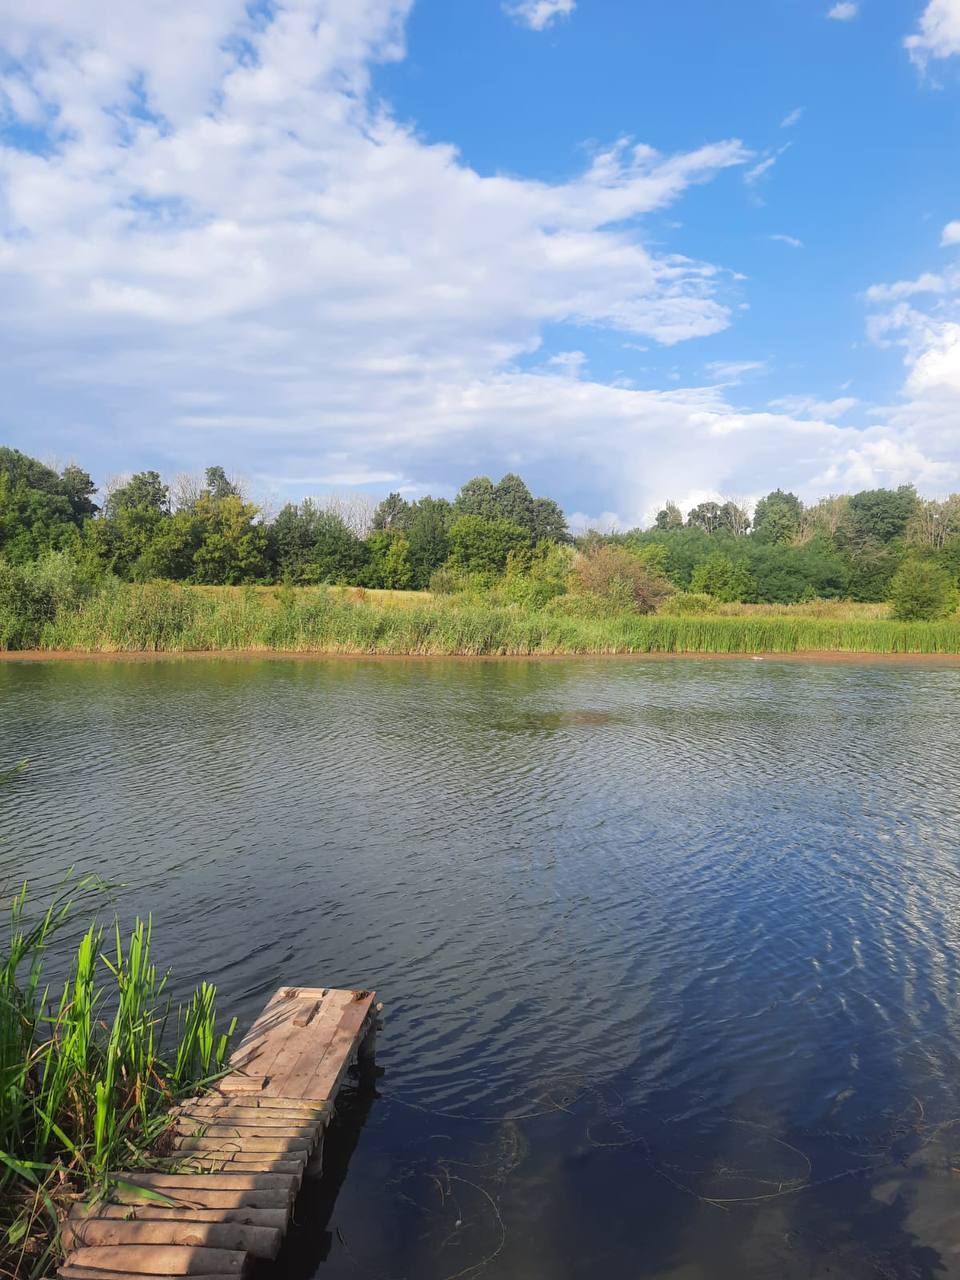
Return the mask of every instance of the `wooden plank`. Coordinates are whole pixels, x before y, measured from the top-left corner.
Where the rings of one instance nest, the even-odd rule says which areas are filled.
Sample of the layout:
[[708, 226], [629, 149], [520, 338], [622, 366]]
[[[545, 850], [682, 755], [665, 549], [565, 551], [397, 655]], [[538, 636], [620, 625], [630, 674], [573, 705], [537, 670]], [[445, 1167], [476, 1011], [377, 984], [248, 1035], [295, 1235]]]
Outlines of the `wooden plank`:
[[230, 1151], [262, 1152], [277, 1155], [300, 1151], [309, 1153], [316, 1144], [316, 1138], [288, 1138], [244, 1137], [232, 1136], [224, 1137], [204, 1135], [200, 1137], [179, 1137], [174, 1140], [173, 1147], [175, 1151]]
[[336, 1094], [348, 1066], [354, 1059], [373, 1019], [372, 1007], [374, 998], [372, 994], [363, 1000], [357, 1001], [347, 1009], [325, 1055], [317, 1067], [313, 1081], [307, 1091], [307, 1095], [331, 1097]]
[[254, 1129], [264, 1132], [279, 1130], [315, 1129], [326, 1126], [330, 1118], [330, 1109], [312, 1116], [308, 1112], [278, 1111], [272, 1112], [265, 1108], [231, 1107], [205, 1110], [200, 1108], [177, 1112], [171, 1118], [173, 1126], [183, 1133], [187, 1126], [231, 1125], [238, 1128]]
[[165, 1167], [170, 1171], [177, 1171], [185, 1173], [218, 1171], [280, 1173], [301, 1177], [309, 1161], [305, 1153], [278, 1160], [266, 1153], [258, 1155], [230, 1154], [193, 1152]]
[[[204, 1187], [182, 1189], [170, 1188], [157, 1189], [164, 1197], [166, 1207], [187, 1208], [193, 1206], [204, 1208], [249, 1208], [282, 1209], [288, 1213], [294, 1198], [286, 1191], [270, 1189], [205, 1189], [211, 1182], [210, 1177], [204, 1177]], [[120, 1204], [141, 1207], [158, 1202], [145, 1200], [135, 1189], [119, 1187], [112, 1190], [112, 1199]]]
[[264, 1089], [268, 1095], [303, 1098], [303, 1078], [305, 1074], [311, 1075], [326, 1053], [346, 1010], [353, 1001], [353, 993], [349, 991], [332, 991], [328, 996], [319, 1015], [298, 1040], [288, 1039], [284, 1053], [275, 1059], [271, 1075]]
[[315, 1140], [324, 1126], [316, 1123], [299, 1124], [289, 1123], [271, 1125], [245, 1121], [230, 1122], [217, 1119], [208, 1123], [193, 1117], [179, 1117], [172, 1127], [177, 1134], [186, 1137], [236, 1137], [242, 1140], [250, 1138]]
[[121, 1271], [128, 1274], [181, 1276], [202, 1274], [240, 1276], [246, 1271], [246, 1252], [201, 1247], [162, 1245], [110, 1245], [76, 1249], [70, 1256], [68, 1265], [109, 1272]]
[[85, 1247], [117, 1246], [191, 1246], [245, 1252], [259, 1259], [274, 1259], [279, 1251], [281, 1242], [281, 1230], [274, 1228], [227, 1222], [204, 1223], [185, 1219], [155, 1220], [133, 1220], [89, 1219], [84, 1221], [69, 1220], [62, 1228], [61, 1236], [65, 1249], [72, 1251]]
[[[59, 1275], [65, 1280], [146, 1280], [143, 1272], [134, 1273], [114, 1270], [106, 1271], [101, 1268], [92, 1268], [67, 1264], [60, 1268]], [[209, 1274], [191, 1274], [191, 1280], [236, 1280], [236, 1273], [225, 1273]], [[151, 1273], [148, 1280], [181, 1280], [181, 1276], [160, 1276]]]
[[238, 1078], [265, 1078], [269, 1076], [271, 1063], [282, 1050], [288, 1038], [301, 1030], [294, 1026], [294, 1019], [307, 1005], [324, 999], [324, 989], [284, 988], [278, 991], [255, 1022], [229, 1060], [229, 1066], [236, 1076], [227, 1076], [220, 1083], [220, 1090], [232, 1092], [239, 1087]]
[[[253, 1051], [242, 1062], [242, 1069], [262, 1080], [262, 1089], [276, 1095], [283, 1094], [283, 1090], [274, 1086], [276, 1081], [283, 1079], [290, 1066], [306, 1052], [318, 1056], [324, 1047], [325, 1027], [329, 1020], [331, 1011], [350, 998], [347, 992], [329, 991], [321, 1001], [321, 1012], [310, 1022], [301, 1026], [294, 1025], [294, 1019], [301, 1010], [303, 1002], [295, 998], [276, 1011], [284, 1014], [282, 1021], [277, 1021], [269, 1035], [258, 1040]], [[221, 1086], [236, 1077], [227, 1077]]]
[[310, 1054], [304, 1054], [289, 1075], [281, 1082], [284, 1088], [296, 1096], [312, 1098], [330, 1098], [335, 1093], [362, 1039], [366, 1022], [371, 1012], [374, 997], [372, 993], [359, 1000], [353, 998], [343, 1008], [337, 1024], [330, 1035], [327, 1045], [321, 1057], [311, 1059]]
[[186, 1220], [198, 1222], [235, 1222], [284, 1230], [289, 1220], [289, 1212], [285, 1209], [262, 1209], [247, 1207], [231, 1208], [167, 1207], [153, 1203], [134, 1206], [98, 1202], [94, 1205], [74, 1204], [69, 1213], [70, 1220], [104, 1219], [130, 1221], [156, 1220], [161, 1221]]
[[245, 1174], [235, 1173], [186, 1175], [173, 1172], [138, 1171], [124, 1173], [111, 1173], [108, 1178], [163, 1192], [167, 1188], [178, 1190], [206, 1189], [241, 1190], [275, 1190], [289, 1195], [295, 1193], [299, 1181], [295, 1176], [267, 1173]]

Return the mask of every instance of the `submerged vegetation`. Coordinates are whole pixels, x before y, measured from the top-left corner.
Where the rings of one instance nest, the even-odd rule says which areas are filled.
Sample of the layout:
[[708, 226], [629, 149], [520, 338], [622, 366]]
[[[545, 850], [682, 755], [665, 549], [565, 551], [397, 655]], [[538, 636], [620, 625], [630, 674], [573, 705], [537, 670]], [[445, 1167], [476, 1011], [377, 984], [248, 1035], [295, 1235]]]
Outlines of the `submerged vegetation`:
[[0, 448], [0, 648], [102, 651], [201, 651], [254, 648], [346, 653], [459, 654], [865, 651], [959, 653], [960, 495], [926, 502], [910, 486], [829, 497], [809, 506], [779, 488], [748, 509], [735, 501], [701, 503], [686, 514], [667, 502], [650, 528], [571, 536], [558, 503], [533, 496], [518, 475], [468, 480], [453, 501], [428, 496], [412, 502], [395, 493], [377, 503], [360, 495], [289, 503], [269, 519], [218, 466], [168, 484], [153, 470], [110, 485], [98, 507], [92, 479], [76, 465], [57, 472], [14, 450]]
[[167, 993], [168, 978], [152, 958], [151, 922], [138, 920], [126, 942], [117, 923], [109, 929], [94, 923], [83, 934], [65, 965], [66, 977], [54, 989], [45, 972], [51, 962], [63, 962], [61, 942], [73, 925], [75, 904], [87, 904], [103, 891], [95, 881], [77, 881], [60, 892], [38, 916], [30, 917], [26, 887], [13, 898], [9, 938], [0, 951], [0, 1276], [30, 1277], [49, 1274], [57, 1257], [59, 1222], [76, 1196], [94, 1197], [105, 1186], [112, 1170], [137, 1166], [167, 1123], [164, 1114], [174, 1100], [221, 1072], [233, 1026], [218, 1029], [214, 987], [201, 983], [187, 1005], [174, 1011]]

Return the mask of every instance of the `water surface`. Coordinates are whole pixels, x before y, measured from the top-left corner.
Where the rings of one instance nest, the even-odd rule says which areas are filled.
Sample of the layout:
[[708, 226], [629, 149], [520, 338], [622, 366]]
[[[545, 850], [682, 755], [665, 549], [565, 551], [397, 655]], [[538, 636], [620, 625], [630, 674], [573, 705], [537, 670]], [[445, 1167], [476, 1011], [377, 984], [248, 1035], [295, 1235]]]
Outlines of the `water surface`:
[[0, 884], [53, 885], [70, 865], [112, 878], [123, 918], [152, 910], [157, 942], [182, 987], [206, 975], [246, 1022], [280, 983], [375, 986], [387, 1007], [375, 1092], [352, 1091], [323, 1185], [302, 1207], [303, 1228], [287, 1263], [288, 1276], [530, 1280], [596, 1276], [702, 1280], [960, 1276], [960, 669], [739, 661], [390, 662], [311, 659], [0, 665], [0, 765], [28, 756], [31, 765], [0, 801]]

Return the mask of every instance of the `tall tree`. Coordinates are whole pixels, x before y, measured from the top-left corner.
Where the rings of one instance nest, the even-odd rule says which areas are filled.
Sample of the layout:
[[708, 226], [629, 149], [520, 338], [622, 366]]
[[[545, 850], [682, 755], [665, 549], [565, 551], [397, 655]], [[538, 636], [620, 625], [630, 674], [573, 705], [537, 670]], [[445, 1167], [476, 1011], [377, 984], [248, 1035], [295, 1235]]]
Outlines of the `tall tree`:
[[721, 506], [713, 500], [699, 504], [688, 513], [687, 526], [691, 528], [699, 528], [710, 535], [719, 531], [722, 526]]
[[758, 501], [754, 512], [753, 523], [755, 536], [762, 541], [773, 543], [787, 543], [792, 541], [799, 535], [803, 506], [796, 494], [777, 489]]
[[412, 513], [411, 504], [396, 492], [392, 492], [378, 504], [373, 516], [372, 527], [373, 531], [382, 530], [404, 529], [408, 528]]
[[682, 513], [677, 505], [669, 500], [664, 507], [658, 511], [655, 520], [655, 528], [665, 531], [681, 528], [684, 522]]
[[448, 533], [453, 515], [453, 508], [447, 500], [427, 496], [412, 505], [410, 520], [406, 531], [409, 544], [409, 555], [413, 576], [413, 586], [418, 589], [426, 589], [434, 571], [444, 564], [449, 554], [449, 540]]
[[455, 516], [475, 516], [485, 519], [494, 519], [500, 514], [496, 491], [496, 487], [487, 476], [479, 476], [467, 481], [460, 489], [453, 503]]
[[913, 485], [903, 485], [895, 490], [880, 489], [857, 492], [849, 500], [849, 510], [855, 537], [860, 542], [873, 541], [886, 544], [903, 535], [917, 508], [918, 497]]

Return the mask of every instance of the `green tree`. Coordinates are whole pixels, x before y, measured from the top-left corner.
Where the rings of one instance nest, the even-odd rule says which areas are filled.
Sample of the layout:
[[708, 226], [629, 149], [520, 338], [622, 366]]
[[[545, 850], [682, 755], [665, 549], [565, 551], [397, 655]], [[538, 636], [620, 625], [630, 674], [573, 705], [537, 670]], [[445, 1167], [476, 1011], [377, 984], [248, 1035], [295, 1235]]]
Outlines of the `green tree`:
[[460, 489], [453, 503], [453, 510], [455, 518], [463, 516], [473, 516], [488, 520], [495, 519], [500, 514], [495, 485], [488, 477], [480, 476], [467, 481]]
[[408, 539], [402, 532], [393, 537], [384, 559], [383, 584], [386, 589], [405, 590], [409, 589], [412, 583], [413, 574], [410, 556], [410, 545]]
[[123, 484], [112, 489], [103, 505], [102, 516], [107, 519], [115, 518], [120, 512], [131, 509], [154, 512], [159, 515], [170, 514], [169, 488], [162, 480], [158, 472], [150, 470], [135, 474]]
[[879, 489], [859, 492], [850, 497], [848, 507], [855, 539], [861, 544], [872, 541], [885, 545], [904, 534], [918, 507], [918, 497], [913, 485], [904, 485], [895, 490]]
[[432, 574], [446, 562], [450, 551], [448, 531], [453, 518], [453, 509], [448, 501], [427, 496], [413, 504], [406, 533], [409, 541], [409, 553], [413, 576], [412, 586], [417, 589], [426, 589], [429, 585]]
[[69, 501], [75, 522], [79, 525], [96, 514], [98, 508], [92, 499], [97, 487], [88, 473], [75, 464], [70, 464], [64, 468], [60, 474], [60, 482], [62, 491]]
[[755, 598], [756, 586], [745, 564], [741, 561], [735, 561], [718, 550], [699, 563], [693, 571], [690, 582], [690, 591], [698, 593], [705, 593], [722, 602], [742, 601]]
[[217, 499], [212, 493], [201, 495], [192, 514], [201, 526], [201, 540], [193, 557], [192, 580], [203, 584], [232, 585], [265, 581], [270, 577], [267, 528], [256, 521], [259, 511], [255, 504], [245, 502], [235, 493]]
[[691, 528], [698, 528], [709, 534], [717, 533], [722, 526], [721, 521], [721, 509], [719, 504], [713, 501], [707, 501], [699, 504], [688, 513], [687, 526]]
[[531, 535], [536, 542], [544, 540], [564, 544], [572, 541], [566, 518], [559, 504], [551, 499], [542, 497], [533, 499], [532, 516], [530, 527]]
[[530, 545], [529, 531], [504, 519], [485, 519], [477, 515], [463, 515], [454, 521], [449, 530], [449, 566], [464, 573], [493, 576], [503, 572], [510, 552]]
[[828, 539], [819, 537], [800, 545], [762, 542], [752, 538], [745, 541], [746, 560], [757, 594], [750, 598], [765, 602], [795, 603], [809, 597], [838, 598], [848, 594], [848, 564]]
[[393, 492], [380, 502], [375, 511], [372, 522], [372, 530], [377, 531], [399, 529], [408, 529], [412, 513], [411, 504], [398, 493]]
[[228, 478], [222, 466], [217, 465], [206, 468], [205, 479], [206, 491], [213, 500], [218, 501], [231, 497], [241, 497], [241, 492], [239, 486]]
[[899, 620], [932, 620], [947, 617], [956, 612], [958, 601], [958, 594], [955, 582], [945, 569], [932, 560], [911, 556], [905, 560], [893, 577], [890, 586], [890, 597], [893, 617]]
[[655, 520], [655, 529], [666, 531], [682, 528], [684, 522], [682, 513], [676, 504], [671, 501], [658, 511]]
[[288, 504], [280, 511], [271, 529], [272, 556], [280, 577], [287, 582], [303, 584], [316, 583], [353, 583], [358, 581], [368, 558], [367, 547], [335, 512], [323, 508], [309, 498], [298, 504]]
[[753, 522], [754, 536], [763, 541], [773, 543], [787, 543], [795, 539], [800, 531], [803, 506], [800, 500], [795, 494], [778, 489], [758, 501], [754, 513]]
[[72, 464], [60, 473], [15, 449], [0, 446], [0, 552], [13, 563], [23, 563], [35, 559], [46, 550], [76, 546], [80, 529], [96, 509], [90, 498], [95, 489], [87, 473]]

